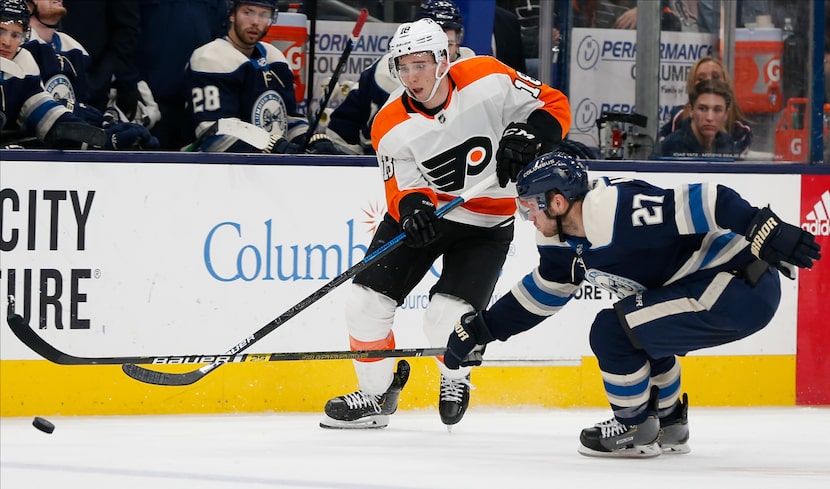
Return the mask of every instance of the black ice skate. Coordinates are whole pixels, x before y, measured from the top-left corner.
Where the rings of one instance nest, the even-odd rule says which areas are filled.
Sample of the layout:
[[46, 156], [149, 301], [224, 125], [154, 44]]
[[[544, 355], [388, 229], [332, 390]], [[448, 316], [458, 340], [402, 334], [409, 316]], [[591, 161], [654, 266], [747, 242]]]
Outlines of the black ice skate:
[[682, 397], [682, 401], [677, 405], [673, 411], [666, 416], [659, 419], [662, 432], [659, 442], [659, 444], [664, 454], [683, 454], [691, 452], [688, 443], [689, 436], [688, 417], [688, 397], [685, 392]]
[[465, 378], [454, 380], [441, 375], [441, 380], [439, 398], [439, 413], [442, 422], [449, 427], [461, 421], [469, 405], [470, 393], [471, 386], [469, 373]]
[[660, 425], [656, 412], [658, 387], [652, 387], [649, 403], [649, 417], [643, 422], [636, 425], [625, 425], [613, 418], [589, 428], [583, 429], [580, 435], [580, 444], [578, 451], [581, 455], [600, 457], [617, 457], [638, 458], [655, 457], [662, 453], [658, 440], [661, 432]]
[[397, 370], [394, 375], [392, 383], [384, 394], [376, 395], [367, 394], [360, 390], [353, 393], [331, 399], [327, 403], [325, 407], [326, 417], [320, 423], [320, 427], [338, 429], [379, 429], [388, 426], [389, 416], [396, 411], [400, 394], [409, 377], [410, 367], [406, 360], [400, 360], [397, 365]]

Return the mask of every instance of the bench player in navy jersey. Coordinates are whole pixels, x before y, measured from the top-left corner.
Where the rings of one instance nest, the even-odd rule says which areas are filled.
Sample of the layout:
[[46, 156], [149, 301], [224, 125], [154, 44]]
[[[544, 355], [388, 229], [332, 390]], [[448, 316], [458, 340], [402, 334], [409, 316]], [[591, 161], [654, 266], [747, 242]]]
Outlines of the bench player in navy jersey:
[[[308, 121], [298, 112], [292, 72], [283, 53], [270, 44], [261, 41], [276, 18], [276, 0], [234, 0], [230, 15], [230, 27], [227, 35], [196, 49], [191, 57], [186, 73], [190, 91], [190, 109], [193, 119], [195, 136], [200, 143], [198, 150], [217, 152], [248, 152], [299, 153], [308, 127]], [[230, 135], [206, 136], [216, 121], [222, 118], [238, 119], [262, 128], [272, 135], [272, 144], [263, 150], [252, 146]], [[324, 135], [314, 135], [308, 149], [310, 153], [342, 154]]]
[[121, 123], [110, 126], [106, 130], [90, 125], [77, 117], [44, 90], [37, 66], [29, 51], [20, 48], [30, 34], [29, 11], [23, 0], [4, 0], [0, 6], [0, 92], [4, 94], [0, 99], [0, 127], [0, 146], [30, 144], [29, 140], [34, 139], [41, 145], [54, 148], [152, 149], [158, 147], [158, 141], [142, 126], [131, 123]]
[[[440, 256], [443, 264], [441, 275], [432, 289], [422, 323], [429, 344], [442, 347], [455, 322], [465, 312], [482, 309], [489, 302], [513, 236], [514, 190], [494, 184], [439, 220], [434, 211], [473, 186], [498, 173], [496, 161], [504, 168], [522, 167], [543, 150], [558, 144], [570, 127], [570, 104], [562, 93], [512, 69], [491, 56], [478, 56], [450, 63], [448, 39], [440, 25], [428, 18], [400, 25], [390, 44], [390, 69], [401, 84], [378, 113], [372, 125], [372, 141], [385, 185], [387, 211], [366, 252], [371, 253], [402, 232], [407, 234], [403, 245], [354, 276], [346, 313], [350, 347], [355, 350], [394, 348], [393, 324], [395, 312]], [[393, 372], [394, 358], [372, 361], [354, 360], [360, 390], [327, 401], [322, 428], [384, 428], [397, 407], [398, 398], [410, 372], [406, 361], [399, 362], [397, 372]], [[470, 368], [451, 371], [438, 358], [440, 380], [439, 415], [447, 427], [459, 423], [468, 407], [470, 392]]]
[[[357, 87], [350, 91], [343, 102], [330, 114], [326, 132], [329, 138], [348, 154], [376, 154], [371, 144], [371, 124], [377, 112], [387, 100], [390, 94], [401, 85], [392, 75], [388, 69], [389, 58], [392, 53], [387, 53], [361, 73]], [[441, 26], [448, 38], [450, 63], [476, 55], [471, 49], [460, 45], [463, 41], [463, 19], [459, 9], [451, 0], [424, 0], [421, 4], [415, 19], [430, 18]]]
[[737, 341], [764, 328], [775, 315], [781, 296], [779, 272], [794, 279], [796, 267], [809, 268], [820, 258], [820, 248], [811, 233], [782, 221], [767, 207], [758, 209], [725, 185], [689, 184], [672, 189], [659, 188], [640, 180], [600, 178], [589, 182], [585, 166], [572, 156], [557, 152], [540, 156], [517, 175], [518, 209], [536, 226], [540, 265], [486, 311], [463, 315], [449, 337], [445, 363], [450, 368], [481, 364], [483, 346], [496, 339], [503, 341], [537, 325], [558, 312], [575, 295], [584, 281], [607, 290], [619, 298], [612, 308], [598, 312], [590, 329], [590, 345], [598, 360], [605, 389], [615, 417], [581, 431], [579, 453], [589, 456], [650, 457], [666, 453], [688, 453], [688, 396], [681, 397], [681, 370], [676, 355]]

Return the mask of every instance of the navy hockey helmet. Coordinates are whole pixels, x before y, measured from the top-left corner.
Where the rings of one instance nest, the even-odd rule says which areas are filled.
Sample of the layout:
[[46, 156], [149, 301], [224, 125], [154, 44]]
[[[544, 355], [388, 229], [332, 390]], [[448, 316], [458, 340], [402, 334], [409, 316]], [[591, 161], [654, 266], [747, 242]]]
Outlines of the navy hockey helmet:
[[447, 0], [423, 0], [420, 5], [416, 16], [416, 20], [426, 18], [430, 18], [440, 25], [444, 29], [450, 29], [455, 30], [459, 35], [463, 30], [463, 19], [460, 9], [453, 1]]
[[30, 12], [26, 3], [24, 0], [3, 0], [0, 4], [0, 23], [18, 23], [23, 26], [24, 42], [29, 39], [30, 27]]
[[30, 12], [24, 0], [3, 0], [0, 4], [0, 20], [4, 23], [19, 23], [23, 25], [24, 31], [28, 30], [29, 26]]
[[272, 9], [277, 10], [277, 0], [233, 0], [233, 10], [235, 11], [239, 6], [243, 4], [254, 5]]
[[556, 151], [551, 153], [546, 153], [536, 158], [518, 174], [516, 186], [519, 199], [526, 201], [536, 201], [540, 210], [546, 211], [548, 203], [546, 196], [548, 192], [554, 191], [563, 195], [570, 204], [586, 195], [589, 190], [589, 186], [586, 167], [581, 161], [566, 153]]

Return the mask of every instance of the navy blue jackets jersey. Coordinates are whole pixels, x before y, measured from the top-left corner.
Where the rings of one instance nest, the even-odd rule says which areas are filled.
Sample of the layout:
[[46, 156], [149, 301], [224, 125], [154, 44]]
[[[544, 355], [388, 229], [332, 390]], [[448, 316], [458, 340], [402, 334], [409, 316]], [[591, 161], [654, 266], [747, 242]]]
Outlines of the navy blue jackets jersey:
[[[4, 58], [0, 58], [0, 90], [3, 95], [0, 99], [0, 109], [8, 119], [3, 131], [19, 129], [26, 134], [35, 135], [41, 142], [53, 126], [58, 120], [77, 121], [66, 108], [59, 104], [43, 90], [40, 77], [34, 74], [28, 73], [15, 62]], [[16, 56], [26, 58], [30, 56], [28, 52], [22, 51]]]
[[30, 52], [38, 65], [45, 90], [56, 100], [60, 102], [75, 113], [77, 105], [88, 100], [88, 88], [87, 71], [90, 60], [89, 56], [83, 47], [76, 41], [66, 34], [57, 32], [51, 40], [41, 40], [35, 36], [32, 40], [24, 44], [23, 48]]
[[638, 180], [622, 179], [598, 179], [585, 197], [582, 209], [586, 238], [567, 237], [563, 244], [558, 237], [547, 238], [538, 233], [537, 239], [540, 261], [539, 267], [526, 276], [484, 314], [495, 337], [501, 340], [532, 327], [559, 311], [572, 297], [584, 281], [611, 292], [621, 299], [649, 290], [715, 275], [719, 271], [739, 270], [754, 260], [743, 234], [757, 210], [731, 189], [720, 185], [690, 184], [673, 189], [663, 189]]
[[[193, 117], [195, 134], [198, 139], [216, 120], [223, 118], [236, 118], [262, 128], [274, 135], [295, 141], [303, 137], [308, 127], [308, 121], [298, 112], [293, 83], [293, 74], [283, 54], [274, 46], [261, 42], [256, 45], [253, 56], [249, 57], [239, 51], [224, 37], [212, 41], [194, 51], [187, 69], [188, 82], [190, 91], [190, 107]], [[253, 151], [252, 147], [230, 136], [216, 136], [207, 140], [200, 148], [204, 151]]]

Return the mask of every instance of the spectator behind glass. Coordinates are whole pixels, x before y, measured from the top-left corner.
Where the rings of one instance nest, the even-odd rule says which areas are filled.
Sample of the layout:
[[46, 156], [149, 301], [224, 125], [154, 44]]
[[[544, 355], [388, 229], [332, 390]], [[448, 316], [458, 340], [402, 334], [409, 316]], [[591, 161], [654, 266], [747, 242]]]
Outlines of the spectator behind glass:
[[[178, 150], [192, 141], [191, 122], [186, 105], [190, 95], [185, 79], [185, 68], [194, 49], [228, 33], [228, 8], [225, 0], [140, 0], [141, 28], [138, 66], [142, 77], [148, 84], [159, 106], [162, 118], [151, 131], [159, 140], [163, 149]], [[182, 21], [187, 21], [184, 29]]]
[[[627, 29], [637, 29], [637, 0], [573, 0], [574, 6], [574, 27]], [[680, 18], [670, 7], [670, 0], [660, 0], [662, 9], [661, 20], [661, 31], [682, 31]]]
[[690, 117], [681, 124], [678, 129], [668, 136], [661, 145], [660, 154], [665, 157], [702, 157], [733, 158], [737, 156], [735, 143], [731, 136], [722, 129], [727, 118], [729, 106], [734, 102], [734, 95], [730, 87], [724, 81], [713, 79], [697, 83], [689, 96]]
[[[729, 107], [726, 120], [723, 129], [730, 134], [735, 143], [739, 154], [744, 154], [748, 151], [752, 138], [751, 128], [744, 113], [740, 108], [736, 100], [733, 100]], [[719, 80], [727, 84], [733, 91], [731, 82], [721, 61], [712, 57], [705, 57], [700, 59], [692, 66], [687, 78], [686, 93], [691, 94], [696, 84], [706, 80]], [[670, 120], [662, 126], [658, 134], [658, 140], [662, 141], [670, 134], [678, 129], [682, 122], [688, 119], [692, 108], [688, 105], [674, 107], [670, 113]]]

